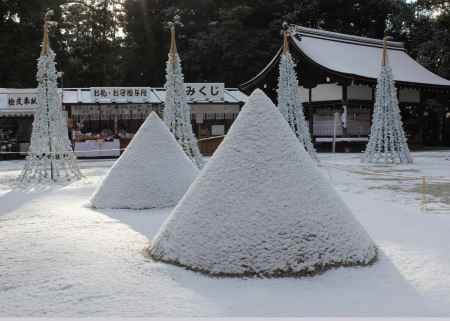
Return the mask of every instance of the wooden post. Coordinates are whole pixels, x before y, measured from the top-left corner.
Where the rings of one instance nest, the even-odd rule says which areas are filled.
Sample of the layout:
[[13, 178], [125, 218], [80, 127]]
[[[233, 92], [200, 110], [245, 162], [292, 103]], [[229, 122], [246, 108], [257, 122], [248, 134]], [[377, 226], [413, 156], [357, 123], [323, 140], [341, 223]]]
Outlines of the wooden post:
[[118, 135], [118, 117], [117, 113], [114, 113], [114, 135]]
[[285, 54], [289, 52], [289, 40], [288, 42], [289, 33], [288, 31], [284, 31], [283, 34], [283, 54]]
[[424, 113], [426, 106], [426, 94], [427, 93], [422, 90], [420, 90], [419, 101], [419, 110], [420, 112], [418, 117], [419, 119], [418, 129], [419, 133], [415, 135], [417, 138], [415, 143], [422, 144], [424, 144], [425, 140], [425, 136], [424, 129], [426, 126], [425, 118]]
[[387, 42], [390, 37], [386, 36], [383, 39], [383, 43], [382, 60], [382, 65], [385, 66], [388, 62], [387, 46]]
[[43, 21], [43, 38], [41, 51], [41, 55], [43, 56], [48, 54], [49, 46], [49, 22], [50, 17], [53, 13], [53, 11], [52, 10], [48, 10], [45, 15]]
[[335, 112], [334, 114], [333, 131], [332, 151], [334, 154], [336, 150], [336, 142], [337, 126], [338, 116], [338, 112]]
[[425, 211], [426, 209], [427, 199], [426, 195], [427, 191], [427, 186], [426, 177], [424, 176], [423, 175], [422, 180], [421, 188], [422, 198], [421, 207], [422, 211]]
[[172, 21], [173, 22], [169, 22], [170, 31], [171, 35], [170, 43], [169, 58], [172, 63], [175, 61], [176, 56], [177, 52], [176, 39], [176, 25], [181, 25], [180, 18], [177, 14]]
[[175, 25], [173, 22], [170, 27], [171, 38], [170, 43], [170, 52], [169, 50], [170, 57], [172, 62], [175, 61], [175, 56], [177, 52], [176, 41], [176, 36]]
[[310, 88], [308, 88], [308, 101], [309, 103], [308, 108], [309, 124], [309, 128], [311, 137], [313, 144], [315, 143], [314, 130], [314, 108], [312, 105], [312, 89]]

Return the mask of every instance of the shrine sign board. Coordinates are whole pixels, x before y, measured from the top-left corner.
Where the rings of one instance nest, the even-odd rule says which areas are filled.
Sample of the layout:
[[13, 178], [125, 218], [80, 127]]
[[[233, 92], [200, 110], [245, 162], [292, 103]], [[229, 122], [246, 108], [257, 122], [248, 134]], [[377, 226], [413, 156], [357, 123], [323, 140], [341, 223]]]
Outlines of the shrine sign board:
[[191, 102], [201, 102], [203, 101], [208, 102], [224, 102], [224, 83], [186, 83], [185, 85], [187, 98]]
[[149, 87], [91, 87], [91, 96], [94, 102], [101, 102], [105, 100], [115, 101], [120, 100], [132, 101], [143, 102], [147, 101], [148, 97], [150, 97], [150, 91], [151, 91]]
[[38, 107], [38, 96], [36, 92], [31, 92], [29, 93], [12, 93], [8, 94], [7, 103], [7, 108], [34, 108]]

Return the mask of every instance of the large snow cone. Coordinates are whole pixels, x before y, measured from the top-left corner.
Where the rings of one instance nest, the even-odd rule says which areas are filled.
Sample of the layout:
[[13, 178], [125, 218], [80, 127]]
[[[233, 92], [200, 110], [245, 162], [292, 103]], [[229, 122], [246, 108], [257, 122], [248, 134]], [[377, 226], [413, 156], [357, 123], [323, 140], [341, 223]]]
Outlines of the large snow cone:
[[125, 151], [112, 167], [91, 199], [91, 206], [97, 208], [129, 208], [134, 209], [159, 208], [175, 206], [197, 175], [198, 170], [179, 145], [167, 127], [153, 111], [140, 128]]
[[320, 172], [277, 109], [262, 91], [255, 90], [224, 140], [155, 237], [149, 251], [154, 259], [178, 265], [217, 276], [247, 276], [254, 275], [271, 277], [311, 275], [335, 266], [368, 265], [376, 259], [376, 247], [361, 225], [357, 222], [348, 208]]

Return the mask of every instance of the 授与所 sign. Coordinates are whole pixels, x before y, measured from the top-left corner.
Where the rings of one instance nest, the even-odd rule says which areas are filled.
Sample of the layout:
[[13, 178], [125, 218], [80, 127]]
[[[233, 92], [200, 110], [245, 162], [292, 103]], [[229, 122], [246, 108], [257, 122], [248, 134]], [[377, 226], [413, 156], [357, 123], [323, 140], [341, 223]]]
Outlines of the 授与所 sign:
[[136, 101], [140, 101], [145, 102], [150, 94], [150, 89], [147, 87], [91, 87], [91, 95], [94, 101], [96, 102], [104, 100], [125, 100], [129, 101], [131, 100]]
[[36, 108], [38, 105], [38, 98], [36, 93], [10, 93], [9, 95], [8, 93], [7, 104], [8, 108]]

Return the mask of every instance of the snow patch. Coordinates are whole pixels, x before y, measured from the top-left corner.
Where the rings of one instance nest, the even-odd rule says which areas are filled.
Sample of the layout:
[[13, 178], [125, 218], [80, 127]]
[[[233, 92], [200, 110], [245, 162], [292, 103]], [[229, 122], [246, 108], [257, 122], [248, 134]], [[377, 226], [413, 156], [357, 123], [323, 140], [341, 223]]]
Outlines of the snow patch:
[[176, 205], [197, 175], [198, 171], [192, 162], [183, 151], [168, 129], [156, 113], [152, 112], [138, 131], [126, 150], [114, 164], [93, 196], [90, 201], [91, 206], [97, 208], [124, 208], [137, 209], [170, 207]]
[[242, 110], [225, 139], [170, 216], [154, 239], [150, 252], [154, 259], [175, 264], [214, 275], [225, 276], [298, 276], [314, 274], [336, 266], [365, 265], [373, 262], [376, 257], [376, 248], [368, 235], [335, 191], [323, 176], [268, 97], [261, 90], [256, 90]]

